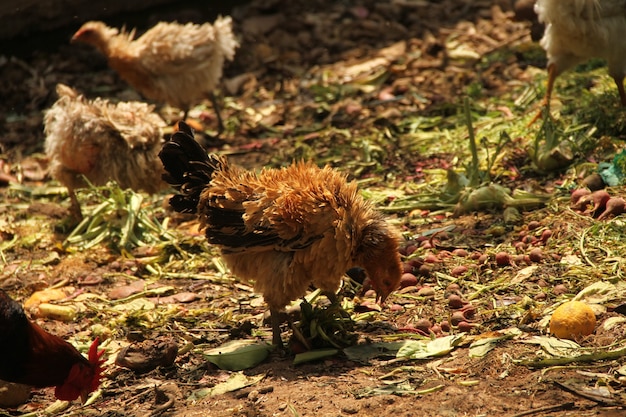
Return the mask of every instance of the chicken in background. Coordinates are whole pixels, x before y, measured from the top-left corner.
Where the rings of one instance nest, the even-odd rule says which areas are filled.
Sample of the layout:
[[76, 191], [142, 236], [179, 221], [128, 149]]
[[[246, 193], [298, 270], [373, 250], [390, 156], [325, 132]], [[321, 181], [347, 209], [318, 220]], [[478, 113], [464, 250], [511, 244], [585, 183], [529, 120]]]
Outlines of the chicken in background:
[[55, 397], [61, 400], [72, 401], [80, 396], [84, 403], [90, 393], [96, 390], [100, 383], [104, 350], [98, 352], [98, 339], [92, 342], [87, 359], [70, 344], [57, 336], [50, 334], [28, 319], [22, 307], [0, 289], [0, 368], [0, 379], [9, 382], [24, 384], [39, 388], [55, 386]]
[[399, 236], [374, 207], [359, 194], [356, 182], [347, 182], [345, 176], [329, 167], [320, 168], [311, 163], [299, 162], [282, 169], [263, 169], [259, 174], [230, 165], [223, 157], [208, 155], [194, 139], [192, 130], [185, 123], [179, 122], [179, 129], [165, 145], [159, 155], [167, 172], [163, 178], [180, 192], [170, 199], [170, 205], [178, 212], [197, 213], [209, 242], [220, 247], [224, 259], [234, 275], [246, 280], [254, 280], [254, 289], [262, 294], [270, 310], [274, 345], [282, 346], [279, 311], [291, 301], [304, 295], [311, 283], [324, 292], [336, 292], [345, 272], [356, 265], [364, 268], [381, 304], [399, 284], [402, 271], [398, 249]]
[[86, 186], [85, 178], [95, 186], [104, 185], [110, 180], [114, 180], [122, 187], [154, 193], [165, 187], [161, 179], [163, 168], [157, 155], [163, 143], [162, 129], [166, 124], [153, 110], [153, 106], [138, 102], [122, 102], [115, 104], [103, 99], [88, 100], [71, 88], [59, 83], [56, 88], [59, 98], [51, 108], [46, 111], [44, 119], [45, 149], [50, 161], [49, 169], [51, 176], [59, 181], [68, 188], [71, 201], [70, 211], [73, 217], [82, 218], [80, 206], [74, 190]]
[[540, 42], [541, 46], [546, 50], [548, 59], [548, 79], [545, 97], [543, 103], [549, 111], [550, 100], [556, 77], [565, 71], [591, 58], [601, 58], [607, 60], [609, 74], [614, 80], [617, 86], [622, 105], [626, 106], [626, 94], [624, 88], [623, 81], [626, 74], [626, 43], [623, 42], [626, 37], [626, 0], [538, 0], [534, 6], [540, 22], [546, 25], [545, 32]]
[[161, 22], [136, 39], [134, 30], [128, 32], [109, 27], [101, 22], [93, 21], [85, 23], [72, 37], [72, 42], [83, 42], [93, 46], [106, 56], [109, 66], [113, 69], [129, 84], [147, 98], [171, 105], [183, 110], [185, 120], [190, 107], [208, 96], [213, 104], [218, 120], [218, 134], [223, 131], [223, 123], [214, 94], [214, 90], [221, 79], [225, 60], [233, 60], [236, 49], [239, 45], [232, 31], [232, 19], [228, 16], [217, 18], [213, 25], [207, 23], [200, 25], [190, 23], [183, 24]]

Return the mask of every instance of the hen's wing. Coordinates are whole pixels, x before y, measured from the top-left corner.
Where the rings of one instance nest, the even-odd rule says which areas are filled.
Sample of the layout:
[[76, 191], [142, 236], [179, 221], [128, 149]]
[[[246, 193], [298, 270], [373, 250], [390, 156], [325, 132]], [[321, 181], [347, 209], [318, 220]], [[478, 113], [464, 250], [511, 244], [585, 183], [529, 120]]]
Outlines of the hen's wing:
[[167, 172], [162, 178], [180, 192], [171, 199], [170, 203], [175, 210], [185, 212], [197, 212], [210, 242], [221, 246], [227, 252], [277, 249], [287, 251], [300, 249], [308, 246], [326, 234], [331, 233], [338, 238], [340, 233], [350, 233], [341, 223], [357, 195], [356, 183], [346, 184], [345, 176], [328, 167], [321, 169], [310, 163], [298, 163], [282, 169], [265, 169], [259, 174], [229, 165], [225, 159], [207, 153], [193, 138], [193, 132], [185, 123], [179, 123], [179, 129], [164, 146], [159, 155]]
[[619, 16], [623, 17], [626, 16], [626, 0], [601, 0], [592, 2], [595, 3], [593, 9], [589, 8], [587, 10], [588, 12], [593, 10], [592, 15], [593, 16], [589, 16], [588, 13], [583, 14], [583, 17], [589, 19], [607, 18], [611, 18]]
[[320, 169], [312, 164], [299, 163], [279, 170], [267, 169], [257, 175], [250, 172], [240, 172], [234, 176], [220, 172], [215, 175], [210, 187], [202, 195], [206, 199], [205, 210], [200, 212], [206, 215], [207, 235], [210, 242], [224, 246], [230, 252], [274, 249], [284, 251], [291, 251], [305, 248], [329, 233], [343, 233], [340, 223], [346, 211], [347, 206], [356, 193], [356, 184], [345, 185], [345, 177], [329, 168]]
[[162, 137], [161, 130], [166, 124], [154, 111], [154, 106], [141, 102], [120, 102], [116, 104], [112, 104], [105, 101], [100, 105], [100, 113], [103, 119], [109, 125], [114, 136], [118, 137], [124, 140], [130, 149], [144, 149], [153, 148], [162, 142]]
[[208, 23], [201, 25], [195, 25], [190, 23], [183, 25], [176, 23], [160, 22], [135, 41], [134, 46], [137, 50], [135, 52], [139, 58], [142, 65], [147, 71], [156, 72], [157, 68], [159, 74], [178, 74], [195, 71], [209, 66], [216, 51], [216, 32], [212, 25]]

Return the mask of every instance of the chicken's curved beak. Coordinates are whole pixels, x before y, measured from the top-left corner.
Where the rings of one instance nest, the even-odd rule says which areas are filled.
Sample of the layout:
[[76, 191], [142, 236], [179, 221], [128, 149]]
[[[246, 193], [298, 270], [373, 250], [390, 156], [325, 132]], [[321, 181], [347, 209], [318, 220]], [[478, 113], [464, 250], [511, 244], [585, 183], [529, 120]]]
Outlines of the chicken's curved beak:
[[78, 41], [78, 40], [83, 34], [83, 30], [81, 30], [79, 29], [78, 31], [74, 33], [70, 40], [70, 43], [74, 43]]
[[376, 302], [378, 304], [381, 306], [385, 303], [385, 301], [389, 295], [389, 293], [385, 292], [380, 292], [382, 293], [377, 293]]

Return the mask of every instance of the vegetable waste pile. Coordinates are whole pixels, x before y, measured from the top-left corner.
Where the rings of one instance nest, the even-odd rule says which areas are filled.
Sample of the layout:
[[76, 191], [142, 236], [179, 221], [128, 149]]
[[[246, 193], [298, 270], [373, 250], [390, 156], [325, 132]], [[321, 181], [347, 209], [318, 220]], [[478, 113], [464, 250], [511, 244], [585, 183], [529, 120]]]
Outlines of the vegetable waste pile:
[[[87, 356], [91, 342], [98, 339], [103, 375], [84, 404], [55, 400], [55, 389], [18, 387], [0, 382], [0, 415], [107, 416], [283, 416], [623, 415], [626, 404], [626, 260], [624, 162], [625, 116], [615, 86], [602, 61], [591, 60], [557, 77], [549, 107], [542, 103], [548, 77], [545, 51], [531, 39], [531, 22], [517, 21], [509, 1], [409, 0], [344, 2], [254, 0], [229, 12], [237, 46], [232, 62], [226, 58], [217, 96], [223, 132], [209, 96], [190, 99], [191, 108], [179, 109], [143, 98], [90, 46], [68, 42], [84, 21], [63, 30], [58, 42], [37, 38], [42, 46], [27, 54], [0, 56], [0, 127], [0, 286], [46, 332], [61, 337]], [[187, 111], [187, 120], [202, 147], [252, 172], [277, 172], [299, 160], [329, 166], [357, 184], [363, 199], [384, 215], [386, 227], [369, 210], [367, 220], [396, 253], [393, 228], [398, 231], [401, 269], [398, 287], [387, 296], [387, 288], [357, 267], [345, 272], [336, 296], [314, 287], [270, 319], [262, 294], [231, 272], [214, 241], [231, 252], [266, 245], [261, 237], [307, 249], [319, 236], [289, 240], [261, 220], [243, 236], [253, 239], [246, 247], [231, 235], [245, 226], [240, 214], [253, 198], [264, 209], [259, 189], [240, 184], [225, 190], [245, 202], [223, 215], [229, 222], [210, 226], [222, 235], [207, 238], [201, 225], [220, 202], [216, 196], [200, 198], [201, 223], [195, 213], [173, 211], [168, 202], [175, 191], [164, 184], [141, 184], [140, 178], [155, 178], [158, 151]], [[143, 33], [159, 22], [214, 22], [216, 13], [190, 5], [116, 17], [106, 24]], [[57, 88], [86, 108], [73, 114], [57, 104], [44, 134], [45, 112], [58, 101]], [[132, 107], [149, 114], [150, 141], [133, 128]], [[51, 162], [80, 167], [84, 176], [59, 177]], [[77, 131], [84, 140], [79, 152], [69, 151], [63, 135]], [[50, 158], [43, 143], [54, 130], [60, 158]], [[284, 349], [272, 345], [272, 320], [277, 321]], [[322, 210], [291, 204], [291, 209], [307, 218]], [[268, 198], [283, 202], [264, 179]], [[0, 353], [13, 346], [0, 339]], [[368, 259], [370, 271], [383, 265]], [[326, 201], [344, 201], [340, 194]]]

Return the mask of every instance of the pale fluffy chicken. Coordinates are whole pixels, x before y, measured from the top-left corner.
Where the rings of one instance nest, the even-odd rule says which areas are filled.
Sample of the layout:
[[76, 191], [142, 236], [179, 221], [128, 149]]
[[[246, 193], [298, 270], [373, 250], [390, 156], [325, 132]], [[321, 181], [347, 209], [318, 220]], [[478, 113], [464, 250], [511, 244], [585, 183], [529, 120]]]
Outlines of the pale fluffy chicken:
[[71, 201], [71, 214], [81, 218], [80, 206], [76, 197], [74, 189], [86, 186], [83, 176], [95, 185], [103, 185], [110, 180], [114, 180], [122, 187], [154, 193], [164, 187], [161, 178], [164, 169], [157, 155], [163, 143], [162, 129], [166, 124], [153, 110], [153, 106], [139, 102], [122, 102], [115, 104], [103, 99], [88, 100], [66, 85], [58, 84], [56, 90], [59, 98], [50, 109], [46, 111], [44, 119], [45, 147], [50, 163], [49, 169], [51, 176], [59, 181], [68, 188]]
[[254, 289], [262, 294], [270, 310], [274, 344], [282, 346], [278, 312], [291, 301], [305, 294], [311, 283], [325, 292], [335, 292], [338, 288], [343, 274], [352, 267], [359, 266], [364, 268], [381, 303], [399, 284], [402, 271], [398, 250], [398, 235], [373, 206], [360, 195], [356, 182], [347, 182], [344, 175], [328, 167], [320, 168], [311, 163], [300, 162], [282, 169], [263, 169], [259, 174], [230, 165], [223, 157], [208, 155], [193, 138], [193, 131], [183, 123], [179, 123], [179, 129], [164, 146], [160, 156], [167, 173], [163, 178], [180, 192], [170, 200], [171, 207], [180, 212], [197, 212], [209, 242], [220, 247], [223, 257], [233, 274], [245, 280], [254, 280]]
[[213, 92], [222, 77], [224, 61], [234, 59], [235, 49], [239, 46], [232, 30], [232, 18], [228, 17], [218, 17], [214, 24], [207, 23], [200, 25], [189, 23], [185, 24], [161, 22], [136, 39], [134, 30], [128, 32], [108, 27], [102, 22], [93, 21], [85, 23], [72, 37], [72, 42], [82, 42], [92, 45], [107, 57], [109, 66], [134, 88], [147, 98], [166, 103], [184, 110], [186, 116], [190, 107], [208, 96], [213, 103], [221, 130], [222, 123]]
[[626, 94], [624, 88], [623, 81], [626, 74], [626, 43], [623, 42], [626, 37], [626, 0], [538, 0], [535, 5], [535, 11], [538, 15], [539, 21], [546, 24], [544, 35], [540, 42], [543, 48], [547, 51], [548, 61], [548, 80], [544, 104], [548, 107], [556, 77], [568, 69], [591, 58], [601, 58], [607, 61], [609, 75], [614, 79], [618, 89], [622, 105], [626, 106]]

